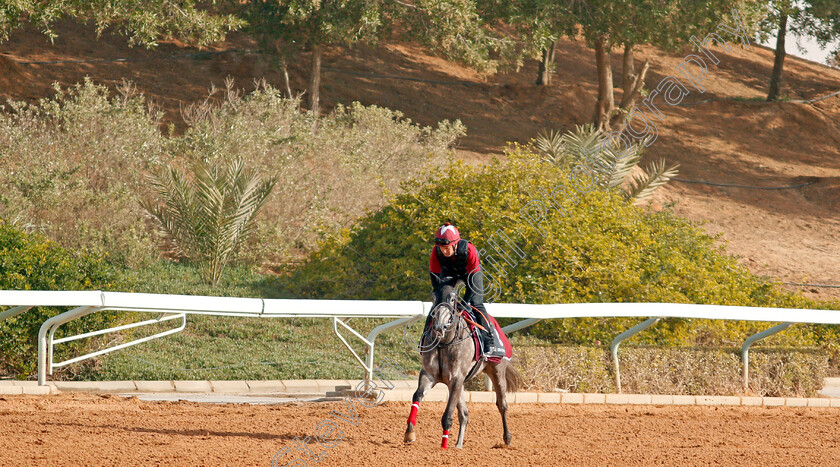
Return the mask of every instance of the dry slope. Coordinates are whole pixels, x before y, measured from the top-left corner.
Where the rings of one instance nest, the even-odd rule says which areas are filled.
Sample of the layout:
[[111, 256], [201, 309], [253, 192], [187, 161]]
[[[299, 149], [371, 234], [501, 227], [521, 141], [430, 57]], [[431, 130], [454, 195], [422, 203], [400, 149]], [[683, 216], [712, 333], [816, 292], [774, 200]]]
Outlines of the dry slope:
[[[772, 65], [772, 51], [754, 44], [748, 51], [736, 46], [730, 54], [714, 49], [722, 62], [708, 71], [704, 95], [694, 91], [685, 101], [712, 100], [694, 105], [662, 108], [665, 118], [658, 124], [659, 136], [647, 153], [649, 158], [663, 157], [681, 164], [680, 178], [746, 186], [777, 187], [814, 182], [806, 187], [780, 190], [761, 190], [675, 182], [659, 193], [651, 204], [654, 210], [670, 204], [678, 214], [705, 223], [708, 232], [722, 233], [729, 246], [755, 273], [776, 277], [784, 281], [840, 284], [840, 261], [837, 207], [840, 196], [840, 95], [812, 104], [786, 102], [769, 104], [761, 102]], [[352, 100], [399, 109], [413, 120], [427, 125], [443, 119], [461, 119], [470, 131], [459, 145], [460, 156], [475, 163], [501, 152], [508, 141], [525, 142], [543, 128], [567, 129], [590, 118], [595, 98], [595, 70], [592, 52], [583, 43], [567, 40], [560, 43], [555, 84], [548, 88], [532, 85], [537, 65], [531, 61], [519, 72], [484, 78], [469, 70], [431, 56], [419, 47], [393, 42], [378, 48], [331, 49], [326, 55], [322, 95], [327, 107]], [[177, 55], [198, 52], [175, 43], [165, 43], [156, 51], [128, 48], [122, 39], [106, 34], [97, 41], [93, 29], [68, 22], [57, 28], [60, 35], [53, 46], [34, 30], [18, 31], [0, 50], [0, 98], [33, 100], [50, 95], [53, 81], [67, 86], [89, 76], [98, 82], [116, 86], [123, 78], [131, 80], [180, 127], [179, 108], [184, 104], [204, 97], [211, 82], [220, 86], [225, 76], [233, 76], [241, 86], [251, 87], [253, 78], [265, 77], [279, 88], [282, 81], [259, 54], [231, 53], [186, 57]], [[840, 90], [840, 71], [789, 56], [786, 66], [783, 93], [792, 99], [811, 98]], [[638, 55], [651, 60], [650, 85], [675, 72], [673, 68], [689, 50], [671, 54], [645, 46]], [[245, 35], [234, 35], [211, 51], [254, 49], [254, 43]], [[305, 56], [291, 67], [293, 89], [303, 91], [308, 63]], [[807, 295], [840, 297], [840, 289], [805, 287]], [[22, 61], [106, 60], [98, 61], [26, 64]], [[617, 70], [621, 63], [617, 53], [613, 58]], [[109, 61], [116, 58], [131, 58], [122, 62]]]

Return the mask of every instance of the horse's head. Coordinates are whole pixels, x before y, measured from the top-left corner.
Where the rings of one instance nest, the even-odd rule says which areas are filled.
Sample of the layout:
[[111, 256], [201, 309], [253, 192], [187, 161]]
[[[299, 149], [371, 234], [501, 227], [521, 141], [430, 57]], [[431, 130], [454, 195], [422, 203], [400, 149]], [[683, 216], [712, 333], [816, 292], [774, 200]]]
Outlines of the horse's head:
[[441, 301], [432, 312], [434, 323], [431, 330], [432, 336], [437, 343], [445, 343], [452, 340], [453, 334], [456, 330], [458, 321], [460, 317], [456, 310], [457, 302], [457, 294], [455, 289], [450, 286], [444, 286], [441, 291]]

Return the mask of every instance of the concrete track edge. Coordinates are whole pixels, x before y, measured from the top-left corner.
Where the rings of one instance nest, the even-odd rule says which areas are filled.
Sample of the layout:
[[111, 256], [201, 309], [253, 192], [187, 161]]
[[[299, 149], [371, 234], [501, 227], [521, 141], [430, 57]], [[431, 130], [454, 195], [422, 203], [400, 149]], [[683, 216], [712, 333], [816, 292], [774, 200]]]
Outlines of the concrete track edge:
[[[0, 395], [46, 395], [67, 392], [116, 393], [124, 394], [174, 393], [179, 394], [220, 394], [285, 397], [313, 397], [334, 398], [352, 394], [361, 380], [290, 380], [254, 381], [56, 381], [40, 387], [33, 381], [8, 381], [0, 381]], [[806, 398], [788, 397], [715, 396], [632, 394], [603, 394], [548, 392], [520, 392], [507, 394], [507, 401], [512, 404], [531, 403], [644, 405], [752, 406], [822, 407], [827, 408], [840, 407], [840, 398], [824, 397]], [[384, 388], [385, 400], [395, 402], [410, 402], [416, 386], [416, 380], [393, 381], [393, 389]], [[470, 403], [496, 403], [495, 392], [476, 391], [464, 391]], [[447, 388], [440, 383], [426, 394], [425, 401], [446, 401], [448, 394]]]

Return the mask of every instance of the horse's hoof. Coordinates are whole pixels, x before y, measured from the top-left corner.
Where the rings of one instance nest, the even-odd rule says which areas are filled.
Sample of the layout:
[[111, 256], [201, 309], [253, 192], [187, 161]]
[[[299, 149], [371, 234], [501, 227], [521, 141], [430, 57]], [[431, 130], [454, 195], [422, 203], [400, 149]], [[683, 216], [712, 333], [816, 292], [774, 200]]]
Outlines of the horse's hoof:
[[406, 431], [404, 438], [404, 442], [407, 443], [412, 443], [416, 440], [416, 436], [415, 432], [412, 430], [410, 431]]
[[504, 441], [506, 446], [510, 446], [511, 445], [512, 437], [510, 434], [508, 434], [504, 436]]

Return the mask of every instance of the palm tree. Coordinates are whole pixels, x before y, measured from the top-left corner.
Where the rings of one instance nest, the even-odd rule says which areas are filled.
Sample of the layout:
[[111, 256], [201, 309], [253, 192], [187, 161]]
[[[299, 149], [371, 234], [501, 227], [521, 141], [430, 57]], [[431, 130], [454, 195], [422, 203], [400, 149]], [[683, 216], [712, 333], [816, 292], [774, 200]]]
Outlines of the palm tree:
[[245, 170], [242, 160], [236, 160], [227, 164], [196, 164], [190, 174], [172, 166], [150, 176], [151, 186], [159, 201], [147, 196], [141, 200], [141, 204], [159, 223], [166, 237], [183, 255], [199, 264], [205, 281], [212, 285], [217, 284], [226, 265], [237, 247], [250, 232], [256, 215], [277, 182], [275, 178], [265, 180]]
[[[584, 164], [588, 165], [594, 163], [596, 171], [604, 174], [599, 185], [606, 189], [619, 189], [626, 198], [637, 202], [648, 197], [658, 188], [677, 175], [678, 163], [667, 168], [664, 158], [649, 164], [647, 168], [633, 175], [633, 169], [640, 164], [645, 141], [635, 144], [621, 152], [613, 145], [604, 143], [606, 135], [591, 124], [581, 126], [577, 126], [575, 130], [562, 134], [553, 130], [548, 132], [544, 130], [534, 139], [534, 145], [546, 161], [567, 168]], [[627, 181], [626, 189], [619, 188]]]

